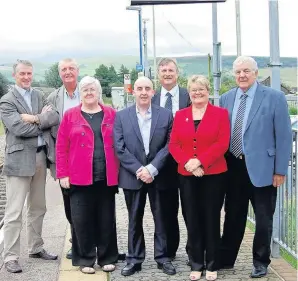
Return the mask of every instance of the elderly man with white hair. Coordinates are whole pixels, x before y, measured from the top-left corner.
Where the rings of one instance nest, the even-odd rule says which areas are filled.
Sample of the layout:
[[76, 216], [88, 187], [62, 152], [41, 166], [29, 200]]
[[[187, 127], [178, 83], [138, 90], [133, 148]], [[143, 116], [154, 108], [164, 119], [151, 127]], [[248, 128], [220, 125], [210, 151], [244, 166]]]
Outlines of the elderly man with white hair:
[[290, 158], [292, 135], [287, 103], [284, 93], [257, 83], [258, 67], [254, 58], [241, 56], [235, 60], [233, 66], [237, 87], [220, 97], [220, 105], [228, 109], [231, 123], [231, 137], [229, 151], [227, 157], [229, 180], [227, 187], [225, 199], [225, 219], [222, 239], [221, 252], [222, 268], [233, 268], [244, 234], [248, 210], [249, 200], [253, 207], [256, 219], [256, 230], [253, 245], [253, 266], [251, 277], [256, 278], [267, 275], [267, 268], [270, 263], [270, 246], [272, 234], [273, 220], [277, 195], [277, 188], [284, 183], [288, 167], [288, 162]]
[[109, 272], [114, 270], [118, 257], [115, 212], [115, 193], [117, 193], [119, 163], [115, 153], [112, 134], [116, 112], [110, 107], [103, 105], [101, 101], [102, 89], [98, 80], [88, 76], [83, 78], [79, 84], [79, 89], [81, 104], [66, 111], [64, 115], [58, 131], [56, 147], [56, 159], [57, 177], [60, 181], [61, 187], [69, 191], [72, 226], [74, 231], [73, 240], [72, 265], [80, 267], [81, 272], [89, 274], [95, 273], [94, 266], [96, 261], [102, 267], [103, 271]]

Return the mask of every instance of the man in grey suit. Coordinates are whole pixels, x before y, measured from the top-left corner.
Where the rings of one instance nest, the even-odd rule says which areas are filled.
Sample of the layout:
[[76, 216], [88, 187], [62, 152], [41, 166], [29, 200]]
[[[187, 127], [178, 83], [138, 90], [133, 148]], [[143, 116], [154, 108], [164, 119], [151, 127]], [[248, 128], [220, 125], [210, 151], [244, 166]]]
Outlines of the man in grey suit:
[[166, 250], [167, 242], [166, 240], [165, 225], [166, 218], [161, 210], [163, 207], [160, 200], [160, 190], [162, 190], [167, 179], [163, 169], [169, 153], [168, 149], [168, 145], [172, 124], [172, 115], [170, 111], [150, 103], [153, 95], [153, 86], [151, 81], [146, 77], [141, 77], [135, 82], [134, 89], [136, 104], [121, 111], [117, 112], [114, 128], [114, 140], [116, 153], [120, 161], [119, 180], [119, 187], [123, 188], [129, 217], [128, 244], [127, 264], [122, 270], [122, 275], [127, 276], [131, 275], [140, 270], [145, 257], [145, 244], [142, 224], [147, 193], [148, 194], [155, 225], [154, 242], [154, 256], [158, 268], [163, 270], [164, 273], [171, 275], [176, 273]]
[[256, 229], [253, 246], [253, 266], [251, 277], [256, 278], [267, 275], [267, 268], [270, 263], [270, 246], [272, 234], [273, 216], [275, 209], [277, 193], [277, 188], [284, 183], [290, 157], [291, 149], [292, 135], [287, 103], [284, 93], [262, 85], [257, 82], [258, 67], [256, 61], [250, 57], [239, 57], [234, 61], [233, 69], [238, 87], [233, 89], [221, 96], [220, 101], [220, 106], [228, 109], [231, 123], [231, 138], [229, 151], [227, 157], [229, 181], [227, 187], [225, 201], [225, 219], [222, 239], [221, 252], [222, 268], [233, 268], [244, 234], [247, 216], [249, 200], [252, 204], [256, 219]]
[[41, 93], [31, 88], [31, 84], [33, 77], [33, 69], [32, 64], [28, 61], [19, 61], [13, 67], [13, 74], [16, 83], [12, 90], [2, 97], [0, 101], [0, 111], [6, 134], [6, 144], [3, 174], [6, 175], [6, 195], [7, 199], [4, 220], [4, 245], [3, 256], [6, 270], [13, 273], [17, 273], [22, 271], [18, 261], [20, 253], [20, 234], [22, 227], [22, 210], [27, 197], [27, 235], [29, 251], [29, 257], [49, 260], [53, 260], [57, 259], [57, 255], [50, 254], [43, 249], [42, 229], [43, 221], [46, 210], [45, 190], [47, 163], [47, 159], [53, 160], [53, 149], [42, 135], [49, 134], [50, 128], [58, 124], [59, 118], [58, 114], [52, 105], [45, 99]]
[[[55, 142], [56, 142], [58, 128], [64, 114], [67, 110], [80, 104], [80, 96], [78, 88], [78, 82], [79, 68], [78, 64], [75, 60], [70, 58], [66, 58], [59, 62], [58, 67], [59, 75], [64, 85], [54, 91], [49, 95], [48, 100], [58, 110], [59, 116], [59, 125], [52, 127], [51, 132]], [[70, 203], [69, 190], [61, 187], [62, 195], [64, 203], [65, 214], [70, 226], [72, 225], [71, 220], [71, 214]], [[54, 162], [51, 167], [51, 173], [54, 179], [56, 179], [56, 166]], [[66, 253], [66, 258], [71, 259], [72, 257], [72, 248]], [[73, 233], [73, 228], [71, 232]]]
[[[168, 183], [163, 187], [164, 189], [161, 193], [161, 197], [162, 211], [167, 218], [166, 222], [167, 248], [168, 254], [172, 260], [174, 259], [179, 245], [180, 237], [178, 220], [179, 198], [179, 181], [176, 162], [170, 154], [165, 167], [166, 172], [168, 175]], [[177, 111], [190, 105], [190, 98], [187, 89], [179, 87], [177, 83], [179, 72], [176, 60], [171, 58], [162, 58], [158, 64], [158, 75], [161, 86], [161, 89], [157, 91], [152, 99], [152, 103], [166, 108], [170, 110], [174, 116]]]

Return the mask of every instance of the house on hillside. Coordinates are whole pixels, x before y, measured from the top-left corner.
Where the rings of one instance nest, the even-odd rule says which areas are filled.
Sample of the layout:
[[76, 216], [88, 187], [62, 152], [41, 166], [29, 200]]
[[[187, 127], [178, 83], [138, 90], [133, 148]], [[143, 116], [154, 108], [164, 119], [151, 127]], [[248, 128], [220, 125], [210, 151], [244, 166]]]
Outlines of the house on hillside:
[[[293, 88], [291, 88], [283, 83], [281, 83], [281, 92], [282, 90], [285, 94], [286, 95], [297, 94], [297, 87], [296, 90]], [[260, 81], [260, 83], [266, 86], [270, 87], [271, 83], [271, 76], [268, 76], [268, 77]]]

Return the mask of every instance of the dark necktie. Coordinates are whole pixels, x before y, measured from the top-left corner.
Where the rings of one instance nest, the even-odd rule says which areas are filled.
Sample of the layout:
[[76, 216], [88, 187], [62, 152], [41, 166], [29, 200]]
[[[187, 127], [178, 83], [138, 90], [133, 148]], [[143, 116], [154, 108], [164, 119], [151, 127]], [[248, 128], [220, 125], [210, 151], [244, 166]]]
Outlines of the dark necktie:
[[172, 97], [171, 93], [167, 92], [169, 93], [166, 94], [167, 98], [165, 105], [165, 108], [171, 111], [172, 112], [173, 112], [172, 109], [173, 111], [172, 106]]
[[242, 132], [243, 122], [246, 106], [247, 94], [242, 94], [241, 99], [241, 100], [237, 113], [236, 117], [232, 134], [231, 147], [231, 151], [233, 155], [237, 158], [242, 154], [243, 154], [242, 147]]

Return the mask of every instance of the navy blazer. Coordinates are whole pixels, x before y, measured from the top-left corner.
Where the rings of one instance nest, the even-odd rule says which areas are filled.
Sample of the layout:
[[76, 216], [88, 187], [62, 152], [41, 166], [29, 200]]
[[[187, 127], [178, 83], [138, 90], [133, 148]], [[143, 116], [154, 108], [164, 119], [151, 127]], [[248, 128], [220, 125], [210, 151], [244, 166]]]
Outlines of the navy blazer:
[[[179, 110], [180, 110], [187, 107], [191, 104], [190, 98], [188, 92], [186, 88], [183, 88], [179, 86]], [[157, 90], [155, 95], [153, 96], [152, 101], [153, 104], [160, 105], [161, 88], [160, 90]]]
[[[274, 174], [286, 175], [291, 154], [292, 140], [292, 133], [286, 98], [283, 92], [258, 84], [252, 105], [249, 114], [243, 137], [245, 160], [249, 176], [252, 183], [255, 187], [260, 187], [272, 185]], [[232, 121], [232, 115], [237, 89], [236, 87], [220, 97], [220, 106], [228, 109], [229, 113], [230, 121]]]
[[137, 119], [136, 105], [131, 106], [118, 112], [117, 111], [114, 127], [114, 141], [116, 154], [120, 162], [119, 177], [119, 187], [126, 189], [137, 190], [141, 188], [144, 183], [136, 178], [136, 172], [141, 166], [145, 166], [150, 163], [158, 170], [159, 174], [154, 179], [155, 186], [162, 189], [162, 186], [164, 182], [163, 168], [166, 161], [169, 156], [168, 146], [173, 119], [172, 115], [170, 111], [159, 106], [152, 104], [151, 106], [152, 112], [151, 129], [150, 133], [149, 154], [150, 155], [146, 156], [143, 142]]

